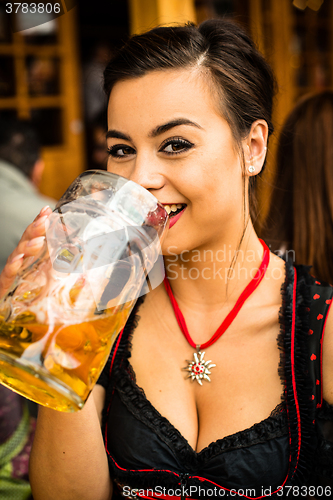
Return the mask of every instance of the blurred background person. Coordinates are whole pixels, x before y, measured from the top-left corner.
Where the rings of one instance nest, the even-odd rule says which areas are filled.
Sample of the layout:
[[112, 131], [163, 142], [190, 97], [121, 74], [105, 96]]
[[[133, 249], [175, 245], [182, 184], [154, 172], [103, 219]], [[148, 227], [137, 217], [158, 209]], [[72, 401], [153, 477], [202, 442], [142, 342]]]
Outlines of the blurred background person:
[[324, 281], [333, 283], [333, 94], [333, 90], [326, 90], [321, 92], [305, 96], [299, 100], [287, 118], [280, 133], [277, 150], [276, 178], [269, 212], [262, 235], [273, 251], [288, 252], [289, 257], [294, 254], [295, 264], [313, 265], [311, 273]]
[[44, 163], [41, 157], [40, 145], [36, 133], [27, 122], [12, 120], [8, 121], [0, 118], [0, 236], [0, 271], [2, 270], [8, 257], [17, 245], [23, 232], [27, 226], [37, 215], [42, 208], [48, 204], [53, 209], [56, 200], [44, 196], [37, 191], [41, 180], [44, 168]]
[[[54, 206], [55, 200], [41, 195], [38, 191], [44, 168], [44, 163], [41, 157], [40, 144], [36, 133], [27, 122], [0, 118], [0, 266], [0, 270], [4, 267], [7, 259], [19, 241], [22, 233], [45, 205]], [[35, 417], [37, 413], [37, 405], [28, 401], [0, 384], [0, 500], [23, 500], [32, 499], [28, 475], [28, 464], [35, 426]]]
[[35, 430], [35, 419], [29, 415], [28, 408], [24, 399], [14, 392], [1, 385], [0, 386], [0, 496], [1, 500], [32, 500], [31, 491], [28, 475], [29, 458]]

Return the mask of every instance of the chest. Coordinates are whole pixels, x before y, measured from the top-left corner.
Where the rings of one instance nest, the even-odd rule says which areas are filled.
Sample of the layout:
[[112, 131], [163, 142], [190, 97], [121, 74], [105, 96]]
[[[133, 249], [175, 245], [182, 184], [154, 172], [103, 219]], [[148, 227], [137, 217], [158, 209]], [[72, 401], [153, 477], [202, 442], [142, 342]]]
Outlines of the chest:
[[[300, 271], [298, 275], [287, 269], [281, 313], [281, 334], [278, 339], [282, 352], [281, 359], [285, 393], [285, 410], [266, 416], [274, 406], [267, 403], [281, 396], [282, 386], [277, 371], [280, 359], [276, 338], [279, 332], [278, 315], [280, 307], [252, 308], [229, 331], [216, 345], [216, 350], [206, 351], [217, 365], [212, 372], [212, 382], [200, 387], [183, 378], [184, 373], [178, 368], [184, 364], [184, 357], [190, 359], [193, 349], [181, 341], [182, 334], [160, 309], [155, 327], [151, 330], [143, 309], [137, 311], [138, 326], [129, 330], [133, 335], [132, 357], [128, 359], [137, 373], [132, 374], [127, 360], [122, 355], [115, 364], [114, 379], [115, 385], [111, 384], [107, 404], [109, 409], [106, 433], [111, 475], [125, 483], [132, 480], [133, 470], [137, 472], [133, 484], [145, 486], [155, 484], [177, 487], [181, 484], [212, 488], [212, 483], [222, 489], [222, 497], [226, 489], [255, 488], [255, 497], [261, 497], [266, 488], [269, 496], [281, 485], [304, 483], [312, 472], [318, 428], [317, 409], [321, 402], [320, 381], [320, 352], [322, 329], [331, 300], [331, 289], [327, 293], [316, 283], [309, 292]], [[205, 325], [193, 320], [189, 329], [195, 337]], [[167, 355], [168, 363], [164, 364], [164, 357], [156, 359], [162, 352]], [[237, 406], [238, 394], [242, 395]], [[126, 335], [123, 345], [128, 344]], [[146, 395], [137, 386], [143, 387]]]
[[[137, 385], [143, 389], [148, 400], [160, 414], [164, 416], [183, 435], [194, 450], [199, 451], [214, 441], [248, 428], [268, 417], [273, 409], [280, 403], [283, 390], [278, 372], [280, 354], [277, 343], [277, 337], [279, 333], [278, 306], [274, 306], [258, 309], [258, 314], [245, 308], [219, 340], [205, 349], [204, 359], [216, 365], [210, 369], [210, 382], [204, 380], [202, 386], [188, 378], [188, 373], [185, 369], [190, 361], [194, 360], [194, 350], [184, 337], [174, 316], [172, 308], [162, 304], [155, 309], [144, 304], [139, 311], [140, 320], [133, 336], [130, 362], [136, 378]], [[194, 332], [193, 339], [199, 338], [203, 329], [211, 328], [215, 332], [215, 323], [220, 319], [208, 318], [200, 324], [196, 317], [188, 322], [188, 330]]]

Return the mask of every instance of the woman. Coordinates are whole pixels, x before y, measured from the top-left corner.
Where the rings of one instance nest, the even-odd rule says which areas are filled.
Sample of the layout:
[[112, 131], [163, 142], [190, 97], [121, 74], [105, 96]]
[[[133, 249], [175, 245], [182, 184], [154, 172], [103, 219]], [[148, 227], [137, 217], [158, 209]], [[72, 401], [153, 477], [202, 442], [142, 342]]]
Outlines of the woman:
[[263, 233], [265, 240], [270, 241], [272, 250], [292, 250], [295, 262], [313, 266], [312, 272], [319, 278], [333, 284], [333, 262], [329, 259], [333, 252], [333, 146], [332, 142], [333, 132], [333, 90], [326, 90], [319, 93], [307, 95], [300, 99], [287, 118], [280, 134], [277, 152], [277, 173], [275, 185], [271, 199], [271, 207]]
[[[321, 472], [319, 446], [332, 446], [322, 437], [321, 423], [331, 419], [333, 399], [332, 366], [333, 346], [332, 319], [328, 312], [332, 289], [316, 284], [303, 268], [297, 270], [269, 252], [255, 234], [250, 216], [249, 187], [263, 168], [268, 137], [272, 130], [271, 119], [273, 79], [269, 68], [248, 37], [239, 27], [225, 20], [206, 22], [197, 27], [160, 28], [133, 38], [110, 63], [105, 72], [105, 87], [109, 95], [107, 140], [109, 152], [108, 170], [133, 180], [148, 189], [174, 215], [162, 247], [168, 280], [138, 301], [97, 386], [82, 411], [76, 414], [63, 414], [40, 407], [31, 463], [31, 481], [35, 500], [56, 499], [104, 500], [135, 496], [135, 487], [140, 498], [245, 496], [251, 498], [284, 495], [286, 486], [316, 486], [318, 478], [310, 475], [314, 456]], [[25, 233], [2, 278], [4, 288], [21, 265], [23, 256], [35, 251], [48, 215], [48, 209]], [[320, 344], [324, 320], [326, 324], [321, 377]], [[103, 408], [104, 419], [102, 436], [99, 417]], [[315, 289], [319, 300], [312, 299]]]

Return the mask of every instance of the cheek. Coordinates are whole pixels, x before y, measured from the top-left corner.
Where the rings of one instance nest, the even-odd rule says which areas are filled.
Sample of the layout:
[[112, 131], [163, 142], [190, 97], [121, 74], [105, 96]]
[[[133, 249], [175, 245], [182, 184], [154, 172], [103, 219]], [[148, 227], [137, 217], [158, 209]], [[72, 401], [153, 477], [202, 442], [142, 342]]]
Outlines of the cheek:
[[[230, 203], [235, 202], [236, 206], [243, 197], [243, 180], [242, 169], [238, 158], [230, 157], [230, 162], [228, 158], [221, 160], [220, 157], [207, 160], [187, 178], [187, 183], [183, 185], [186, 186], [191, 201], [195, 201], [204, 206], [218, 205], [227, 200]], [[192, 200], [190, 197], [191, 192]]]
[[233, 177], [241, 176], [242, 171], [240, 158], [231, 141], [232, 140], [222, 140], [218, 137], [214, 137], [209, 142], [209, 147], [201, 150], [197, 157], [201, 172], [208, 177], [213, 177], [226, 180]]
[[198, 179], [192, 179], [193, 185], [192, 196], [189, 194], [191, 214], [196, 225], [201, 227], [202, 231], [215, 232], [223, 220], [224, 223], [237, 224], [243, 211], [243, 197], [244, 199], [243, 178], [240, 172], [235, 176], [235, 170], [237, 173], [238, 165], [233, 165], [234, 171], [230, 168], [225, 168], [222, 173], [220, 168], [219, 172], [209, 172]]
[[113, 161], [112, 160], [110, 156], [108, 154], [107, 159], [107, 171], [111, 173], [113, 173], [119, 175], [123, 177], [128, 177], [126, 174], [126, 169], [125, 171], [124, 165], [118, 165]]

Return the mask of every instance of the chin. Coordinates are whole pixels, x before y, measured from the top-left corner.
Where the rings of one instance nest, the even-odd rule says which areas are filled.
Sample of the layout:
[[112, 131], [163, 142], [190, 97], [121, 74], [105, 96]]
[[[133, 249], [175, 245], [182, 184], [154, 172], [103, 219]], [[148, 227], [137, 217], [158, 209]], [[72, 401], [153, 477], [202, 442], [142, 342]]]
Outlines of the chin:
[[192, 243], [193, 244], [187, 244], [184, 242], [180, 242], [178, 237], [174, 242], [174, 244], [171, 239], [171, 238], [168, 240], [166, 239], [161, 246], [162, 255], [166, 257], [171, 257], [192, 251], [198, 247]]
[[186, 250], [182, 248], [177, 245], [168, 245], [164, 244], [161, 248], [162, 252], [162, 255], [166, 257], [171, 256], [169, 257], [173, 256], [178, 255], [185, 251]]

